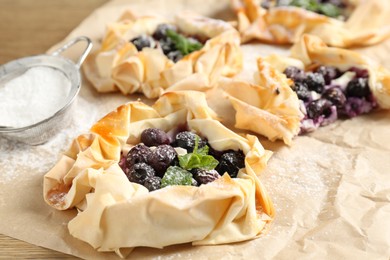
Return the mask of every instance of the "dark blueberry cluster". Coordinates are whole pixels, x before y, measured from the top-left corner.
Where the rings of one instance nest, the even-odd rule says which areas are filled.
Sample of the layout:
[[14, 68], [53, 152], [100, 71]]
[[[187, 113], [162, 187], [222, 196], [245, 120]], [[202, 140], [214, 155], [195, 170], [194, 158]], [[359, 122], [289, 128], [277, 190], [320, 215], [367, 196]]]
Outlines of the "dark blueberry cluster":
[[161, 188], [163, 178], [169, 167], [179, 167], [179, 156], [174, 147], [179, 147], [185, 149], [187, 153], [191, 153], [196, 149], [208, 148], [207, 153], [219, 161], [215, 169], [194, 168], [189, 171], [192, 176], [192, 185], [197, 186], [211, 182], [217, 179], [222, 175], [227, 173], [232, 177], [237, 177], [238, 170], [245, 167], [245, 157], [242, 151], [227, 150], [225, 151], [216, 151], [209, 146], [206, 140], [194, 133], [189, 131], [183, 131], [179, 132], [172, 138], [167, 133], [160, 129], [152, 128], [148, 128], [141, 133], [141, 143], [136, 145], [120, 160], [119, 164], [130, 181], [140, 184], [146, 187], [150, 192]]
[[289, 67], [285, 69], [284, 74], [294, 82], [292, 88], [303, 103], [305, 108], [302, 112], [306, 115], [301, 124], [301, 133], [312, 131], [318, 127], [326, 125], [335, 121], [339, 117], [353, 117], [370, 111], [377, 106], [369, 87], [367, 70], [353, 67], [345, 71], [342, 71], [335, 67], [329, 66], [320, 66], [313, 71], [306, 72], [296, 67]]
[[[152, 35], [141, 35], [130, 40], [134, 44], [138, 51], [142, 51], [142, 49], [146, 47], [151, 48], [160, 48], [164, 54], [172, 61], [176, 62], [182, 58], [187, 54], [195, 49], [187, 48], [185, 47], [189, 46], [190, 47], [194, 45], [199, 46], [203, 45], [194, 37], [187, 37], [181, 34], [178, 30], [176, 26], [169, 24], [159, 24], [156, 29]], [[169, 32], [176, 35], [170, 37]], [[183, 45], [184, 47], [184, 52], [183, 49]]]

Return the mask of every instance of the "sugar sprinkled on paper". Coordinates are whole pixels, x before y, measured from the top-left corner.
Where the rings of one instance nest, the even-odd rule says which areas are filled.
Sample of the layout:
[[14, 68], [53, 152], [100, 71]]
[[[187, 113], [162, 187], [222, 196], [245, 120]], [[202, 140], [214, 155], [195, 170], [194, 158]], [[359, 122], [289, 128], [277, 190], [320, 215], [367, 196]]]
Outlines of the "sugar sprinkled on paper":
[[43, 66], [39, 66], [28, 69], [24, 74], [10, 80], [0, 87], [0, 126], [23, 127], [37, 123], [51, 116], [59, 110], [65, 105], [66, 99], [70, 92], [71, 86], [71, 82], [62, 72], [52, 68]]

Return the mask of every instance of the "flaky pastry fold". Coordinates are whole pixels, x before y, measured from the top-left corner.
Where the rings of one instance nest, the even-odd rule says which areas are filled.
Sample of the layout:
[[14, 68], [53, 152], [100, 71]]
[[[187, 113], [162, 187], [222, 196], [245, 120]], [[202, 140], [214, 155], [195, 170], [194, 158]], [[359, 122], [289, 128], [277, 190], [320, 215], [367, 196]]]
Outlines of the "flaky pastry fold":
[[258, 70], [255, 74], [255, 84], [242, 81], [226, 79], [220, 81], [219, 85], [224, 91], [236, 112], [235, 119], [235, 127], [241, 129], [246, 129], [265, 136], [272, 141], [282, 139], [286, 144], [291, 145], [293, 137], [299, 133], [300, 127], [300, 120], [304, 117], [299, 108], [299, 101], [297, 96], [290, 87], [291, 81], [282, 73], [278, 71], [260, 57], [257, 61]]
[[[118, 22], [109, 25], [103, 40], [101, 48], [88, 57], [83, 67], [87, 78], [99, 92], [121, 91], [123, 94], [142, 93], [149, 98], [156, 98], [166, 91], [187, 90], [197, 90], [201, 91], [213, 87], [220, 76], [232, 76], [238, 73], [242, 67], [242, 54], [240, 48], [240, 37], [238, 32], [229, 24], [223, 21], [204, 17], [187, 12], [177, 15], [173, 21], [160, 17], [148, 16], [136, 17], [127, 11]], [[142, 34], [151, 35], [159, 24], [174, 24], [182, 33], [208, 39], [202, 48], [187, 55], [175, 63], [166, 57], [160, 49], [148, 48], [138, 51], [129, 40]]]
[[[47, 203], [58, 210], [64, 210], [76, 207], [80, 211], [68, 224], [69, 231], [75, 237], [88, 243], [100, 251], [114, 251], [122, 256], [130, 252], [132, 248], [139, 246], [160, 248], [170, 245], [190, 242], [194, 245], [212, 245], [242, 241], [254, 238], [260, 234], [266, 223], [272, 219], [274, 211], [271, 201], [258, 177], [266, 165], [271, 153], [263, 148], [258, 139], [252, 135], [241, 136], [228, 129], [215, 119], [215, 114], [207, 105], [205, 94], [195, 91], [182, 91], [163, 94], [152, 107], [140, 102], [131, 102], [119, 107], [92, 126], [90, 133], [81, 135], [74, 140], [70, 148], [44, 177], [44, 198]], [[170, 186], [151, 192], [141, 185], [129, 181], [118, 164], [122, 151], [130, 144], [140, 143], [140, 134], [145, 128], [156, 127], [168, 132], [183, 124], [205, 137], [212, 148], [223, 151], [228, 149], [241, 150], [245, 153], [245, 168], [241, 169], [237, 178], [230, 178], [227, 173], [215, 181], [199, 187], [189, 186]]]
[[299, 133], [300, 127], [300, 121], [303, 117], [300, 107], [300, 103], [296, 94], [291, 88], [293, 82], [282, 73], [289, 66], [294, 66], [303, 69], [307, 69], [314, 68], [321, 65], [333, 66], [338, 68], [343, 71], [354, 67], [368, 70], [369, 74], [369, 86], [379, 106], [386, 109], [390, 109], [390, 72], [366, 57], [356, 52], [339, 48], [327, 46], [321, 39], [315, 36], [305, 35], [291, 48], [291, 53], [289, 57], [274, 54], [267, 57], [258, 59], [258, 70], [255, 74], [255, 84], [233, 80], [227, 80], [221, 81], [219, 85], [226, 93], [236, 112], [236, 128], [249, 130], [267, 137], [271, 140], [282, 139], [286, 144], [290, 145], [293, 137]]
[[351, 0], [346, 2], [354, 9], [346, 21], [344, 21], [329, 17], [297, 7], [287, 6], [274, 7], [267, 10], [261, 6], [261, 0], [232, 0], [232, 5], [237, 15], [238, 23], [238, 29], [241, 34], [242, 41], [245, 42], [255, 39], [270, 43], [281, 44], [289, 44], [297, 42], [302, 35], [306, 33], [318, 36], [331, 46], [342, 47], [349, 47], [359, 45], [372, 45], [380, 42], [390, 36], [390, 1], [384, 0]]

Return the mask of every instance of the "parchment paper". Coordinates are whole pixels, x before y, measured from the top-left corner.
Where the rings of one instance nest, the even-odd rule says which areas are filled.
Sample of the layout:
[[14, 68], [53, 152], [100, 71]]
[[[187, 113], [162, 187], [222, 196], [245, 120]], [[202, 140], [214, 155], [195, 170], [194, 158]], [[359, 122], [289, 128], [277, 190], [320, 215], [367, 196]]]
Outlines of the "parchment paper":
[[[333, 125], [321, 128], [312, 134], [295, 138], [293, 147], [286, 147], [281, 142], [271, 143], [261, 138], [263, 145], [275, 152], [261, 178], [275, 204], [277, 214], [268, 234], [252, 241], [228, 245], [196, 247], [189, 245], [172, 246], [164, 249], [137, 248], [128, 258], [158, 259], [162, 257], [172, 259], [244, 259], [390, 259], [390, 136], [388, 131], [390, 124], [390, 112], [378, 111], [368, 115], [344, 121], [338, 121]], [[85, 132], [99, 118], [119, 105], [140, 96], [123, 96], [119, 94], [99, 94], [85, 81], [77, 100], [73, 121], [47, 143], [39, 146], [26, 146], [0, 138], [0, 233], [38, 245], [87, 259], [116, 259], [116, 254], [98, 253], [86, 244], [68, 235], [67, 222], [75, 215], [74, 211], [57, 211], [45, 204], [42, 197], [42, 187], [43, 175], [51, 168], [77, 135]], [[184, 9], [189, 9], [205, 15], [221, 18], [233, 18], [227, 1], [213, 0], [206, 3], [198, 0], [176, 1], [138, 1], [113, 1], [97, 10], [69, 35], [68, 39], [84, 34], [97, 41], [102, 35], [107, 22], [116, 20], [124, 8], [131, 6], [137, 13], [152, 13], [150, 7], [157, 12], [170, 15]], [[287, 47], [265, 45], [258, 43], [244, 46], [245, 67], [239, 78], [251, 80], [255, 67], [255, 57], [275, 53], [288, 53]], [[359, 51], [371, 56], [390, 70], [390, 40], [379, 45]], [[213, 105], [223, 116], [231, 124], [232, 111], [225, 102], [213, 98]], [[76, 47], [67, 53], [68, 57], [76, 58], [79, 53]]]

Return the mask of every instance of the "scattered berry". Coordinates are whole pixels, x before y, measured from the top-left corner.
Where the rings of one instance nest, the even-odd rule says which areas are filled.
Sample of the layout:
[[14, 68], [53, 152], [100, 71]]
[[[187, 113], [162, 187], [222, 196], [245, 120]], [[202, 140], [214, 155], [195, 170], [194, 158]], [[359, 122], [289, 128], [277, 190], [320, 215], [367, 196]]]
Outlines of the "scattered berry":
[[126, 174], [129, 180], [129, 181], [134, 182], [139, 184], [144, 185], [145, 180], [154, 176], [155, 174], [155, 172], [153, 168], [147, 164], [145, 163], [136, 163], [130, 168], [128, 170]]
[[305, 77], [305, 72], [302, 70], [298, 68], [293, 66], [290, 66], [286, 68], [283, 73], [289, 78], [293, 80], [294, 81], [300, 81], [304, 79]]
[[138, 163], [142, 163], [142, 162], [146, 163], [148, 157], [151, 152], [150, 148], [142, 144], [139, 144], [135, 146], [128, 152], [126, 159], [126, 166], [127, 168], [131, 168], [134, 164]]
[[341, 89], [335, 87], [327, 90], [323, 93], [322, 97], [330, 101], [335, 106], [340, 108], [340, 107], [344, 106], [345, 102], [346, 102], [346, 98]]
[[331, 83], [332, 80], [337, 78], [341, 76], [341, 71], [335, 67], [327, 66], [320, 66], [314, 71], [317, 73], [321, 74], [323, 77], [327, 85]]
[[368, 79], [366, 78], [355, 78], [349, 82], [346, 88], [346, 95], [349, 97], [359, 97], [361, 98], [366, 97], [370, 94], [370, 90], [368, 84]]
[[152, 47], [154, 40], [150, 37], [146, 35], [143, 35], [139, 36], [130, 40], [130, 42], [132, 42], [134, 44], [138, 51], [142, 51], [143, 48], [148, 47]]
[[226, 172], [233, 178], [237, 177], [237, 176], [239, 169], [240, 169], [245, 167], [245, 156], [242, 151], [234, 151], [230, 150], [222, 155], [220, 161], [220, 162], [216, 168], [217, 172], [221, 175], [222, 175]]
[[310, 72], [306, 74], [306, 78], [303, 81], [308, 87], [309, 90], [312, 90], [318, 93], [322, 93], [323, 89], [324, 89], [325, 83], [324, 77], [320, 74], [318, 73], [314, 73]]
[[315, 100], [309, 103], [306, 109], [307, 110], [307, 114], [310, 119], [319, 119], [317, 118], [323, 115], [326, 117], [330, 112], [330, 108], [332, 105], [333, 104], [329, 101], [325, 99], [317, 99], [319, 100]]
[[206, 184], [220, 178], [220, 177], [219, 173], [215, 170], [211, 170], [195, 169], [193, 172], [193, 176], [197, 183], [202, 184]]
[[159, 24], [153, 34], [152, 37], [157, 40], [160, 40], [167, 37], [166, 33], [167, 31], [168, 30], [177, 31], [177, 29], [174, 25], [168, 24]]
[[310, 98], [310, 92], [306, 84], [302, 82], [298, 81], [294, 83], [293, 89], [296, 93], [299, 99], [303, 100], [304, 101], [308, 101]]
[[148, 158], [148, 162], [151, 167], [155, 170], [158, 176], [162, 177], [166, 171], [168, 167], [172, 165], [177, 164], [177, 160], [178, 160], [176, 151], [175, 150], [172, 146], [164, 144], [159, 146], [149, 154]]
[[198, 148], [201, 148], [206, 145], [206, 141], [202, 140], [198, 135], [192, 132], [188, 131], [184, 131], [177, 134], [175, 139], [176, 141], [176, 145], [187, 150], [187, 152], [193, 152], [193, 151], [195, 147], [195, 141], [197, 137], [198, 139]]
[[156, 146], [164, 144], [169, 144], [170, 142], [168, 135], [162, 130], [161, 129], [153, 128], [147, 128], [149, 129], [145, 129], [141, 134], [141, 142], [142, 142], [147, 146]]
[[145, 179], [144, 183], [143, 185], [150, 191], [152, 191], [157, 190], [161, 188], [161, 178], [157, 176], [155, 176]]

